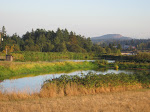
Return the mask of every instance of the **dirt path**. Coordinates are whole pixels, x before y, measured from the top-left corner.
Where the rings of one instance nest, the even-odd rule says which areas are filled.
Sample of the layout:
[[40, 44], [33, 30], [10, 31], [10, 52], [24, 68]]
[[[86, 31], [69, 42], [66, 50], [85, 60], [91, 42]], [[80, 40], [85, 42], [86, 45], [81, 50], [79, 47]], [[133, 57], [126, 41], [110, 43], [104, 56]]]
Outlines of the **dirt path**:
[[58, 98], [50, 98], [46, 99], [46, 98], [31, 100], [11, 101], [0, 101], [0, 112], [149, 112], [150, 110], [150, 90], [142, 90], [138, 91], [129, 91], [117, 93], [111, 93], [94, 95], [78, 96], [74, 96]]

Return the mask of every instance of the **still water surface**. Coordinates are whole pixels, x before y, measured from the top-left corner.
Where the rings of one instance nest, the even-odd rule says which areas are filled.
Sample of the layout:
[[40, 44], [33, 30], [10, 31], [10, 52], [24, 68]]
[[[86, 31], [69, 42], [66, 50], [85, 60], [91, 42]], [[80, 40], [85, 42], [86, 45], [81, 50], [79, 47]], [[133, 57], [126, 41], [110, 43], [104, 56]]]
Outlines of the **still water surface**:
[[124, 73], [129, 74], [134, 72], [135, 71], [125, 70], [116, 70], [108, 69], [110, 70], [102, 71], [89, 70], [77, 71], [69, 73], [65, 73], [51, 74], [42, 75], [30, 77], [26, 77], [17, 79], [9, 79], [5, 80], [0, 83], [0, 91], [4, 92], [2, 93], [6, 92], [10, 93], [11, 92], [15, 92], [15, 93], [19, 92], [32, 93], [39, 92], [44, 81], [46, 81], [46, 80], [60, 77], [60, 76], [65, 74], [66, 75], [77, 75], [81, 76], [81, 74], [86, 74], [90, 72], [92, 72], [98, 74], [102, 74], [104, 75], [108, 73], [117, 73], [115, 74]]

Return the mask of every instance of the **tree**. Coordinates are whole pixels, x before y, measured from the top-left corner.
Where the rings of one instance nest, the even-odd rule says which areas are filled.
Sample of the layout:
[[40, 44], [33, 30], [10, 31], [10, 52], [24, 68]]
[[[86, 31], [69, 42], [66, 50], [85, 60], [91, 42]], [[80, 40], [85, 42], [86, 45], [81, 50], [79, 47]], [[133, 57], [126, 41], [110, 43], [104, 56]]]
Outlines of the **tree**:
[[120, 55], [121, 53], [120, 49], [118, 49], [116, 53], [118, 54], [116, 55]]
[[93, 44], [90, 38], [87, 38], [85, 42], [84, 43], [84, 49], [88, 51], [89, 52], [90, 52], [93, 45]]
[[44, 34], [41, 34], [36, 41], [36, 44], [40, 46], [41, 50], [41, 53], [43, 51], [43, 47], [46, 43], [46, 38]]
[[92, 49], [94, 51], [97, 53], [106, 53], [106, 50], [100, 46], [98, 46], [97, 44], [93, 46]]
[[121, 44], [118, 44], [117, 48], [121, 50], [122, 50]]
[[106, 49], [107, 54], [110, 54], [111, 52], [111, 50], [108, 46]]
[[67, 48], [65, 42], [61, 42], [63, 43], [58, 44], [56, 48], [56, 51], [59, 52], [66, 52], [67, 50]]
[[56, 32], [56, 36], [58, 37], [61, 42], [63, 42], [63, 34], [61, 30], [60, 29], [59, 27]]
[[77, 39], [75, 35], [70, 35], [70, 36], [69, 40], [72, 45], [76, 45], [77, 43]]
[[64, 39], [66, 42], [69, 41], [69, 33], [67, 29], [63, 30], [63, 35]]
[[11, 46], [6, 45], [4, 50], [1, 52], [8, 54], [9, 54], [14, 51], [14, 46], [15, 45]]
[[54, 40], [54, 45], [56, 45], [60, 44], [60, 40], [59, 37], [55, 37]]
[[6, 42], [4, 44], [4, 41], [2, 45], [2, 42], [6, 36], [6, 31], [4, 25], [2, 28], [2, 32], [0, 32], [0, 50], [3, 50], [5, 48]]
[[2, 28], [2, 34], [5, 35], [6, 35], [6, 30], [4, 25]]
[[14, 47], [14, 51], [20, 51], [20, 49], [19, 45], [15, 44]]
[[112, 49], [113, 47], [113, 45], [109, 43], [109, 48]]
[[0, 31], [0, 46], [2, 41], [1, 33]]
[[[68, 51], [75, 52], [89, 52], [91, 51], [93, 46], [94, 46], [90, 39], [91, 38], [85, 38], [84, 36], [78, 35], [77, 35], [71, 31], [69, 33], [67, 29], [63, 30], [62, 30], [58, 28], [56, 32], [52, 31], [47, 31], [43, 29], [32, 30], [31, 32], [26, 32], [26, 34], [24, 34], [22, 38], [15, 34], [12, 36], [5, 36], [4, 41], [2, 47], [4, 49], [6, 45], [12, 45], [14, 44], [16, 48], [14, 49], [19, 50], [19, 47], [21, 51], [27, 50], [28, 51], [29, 51], [54, 52], [64, 52]], [[4, 26], [3, 28], [3, 32], [6, 33], [5, 28]], [[103, 49], [102, 51], [104, 51]]]
[[116, 54], [118, 49], [114, 47], [111, 49], [112, 52]]
[[71, 45], [71, 44], [67, 46], [68, 51], [73, 52], [80, 52], [85, 53], [86, 51], [86, 50], [82, 48], [78, 45], [75, 44]]
[[54, 49], [54, 45], [52, 44], [50, 43], [52, 42], [46, 42], [48, 43], [44, 44], [43, 49], [44, 52], [50, 52]]
[[34, 43], [33, 39], [29, 38], [30, 39], [25, 40], [25, 45], [28, 45], [29, 47], [33, 45], [34, 45]]

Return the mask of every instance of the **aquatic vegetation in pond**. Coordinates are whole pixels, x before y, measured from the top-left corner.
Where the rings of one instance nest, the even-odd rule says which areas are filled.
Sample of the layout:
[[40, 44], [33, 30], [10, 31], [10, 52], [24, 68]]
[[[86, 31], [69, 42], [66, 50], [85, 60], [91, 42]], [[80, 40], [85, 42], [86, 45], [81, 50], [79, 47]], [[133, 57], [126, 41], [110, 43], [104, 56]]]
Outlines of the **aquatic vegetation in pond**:
[[[104, 92], [120, 91], [125, 90], [129, 90], [141, 88], [149, 88], [150, 86], [150, 73], [148, 72], [149, 73], [137, 74], [138, 73], [132, 74], [127, 74], [123, 73], [117, 74], [108, 74], [104, 75], [100, 74], [98, 75], [94, 73], [89, 73], [86, 75], [83, 74], [81, 77], [76, 75], [74, 76], [62, 75], [61, 77], [50, 80], [45, 81], [45, 82], [42, 87], [41, 94], [45, 91], [52, 93], [56, 95], [60, 95], [61, 94], [66, 95], [85, 94], [92, 94]], [[54, 87], [56, 88], [53, 88]]]

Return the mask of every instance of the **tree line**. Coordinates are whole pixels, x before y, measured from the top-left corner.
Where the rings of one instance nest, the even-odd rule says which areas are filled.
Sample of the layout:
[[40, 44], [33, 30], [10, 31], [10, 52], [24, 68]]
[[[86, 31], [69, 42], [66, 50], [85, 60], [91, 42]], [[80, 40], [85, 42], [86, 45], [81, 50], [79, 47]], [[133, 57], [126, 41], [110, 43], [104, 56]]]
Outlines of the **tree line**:
[[[134, 47], [138, 50], [150, 50], [150, 39], [133, 39], [131, 40], [124, 40], [120, 41], [120, 39], [118, 42], [118, 40], [110, 42], [105, 42], [99, 43], [100, 46], [105, 47], [109, 45], [110, 47], [110, 45], [114, 46], [118, 46], [119, 44], [119, 48], [121, 48], [123, 50], [128, 50], [129, 51], [134, 49], [131, 47]], [[124, 47], [125, 45], [130, 46], [129, 48], [125, 49], [123, 49], [123, 45]]]
[[57, 31], [49, 31], [51, 30], [46, 31], [45, 29], [37, 29], [34, 31], [33, 29], [31, 32], [27, 32], [21, 37], [15, 33], [12, 36], [6, 35], [6, 31], [4, 26], [3, 29], [3, 31], [1, 32], [3, 40], [1, 43], [1, 51], [6, 52], [6, 47], [8, 52], [21, 51], [27, 51], [46, 52], [77, 52], [84, 53], [88, 52], [103, 53], [120, 53], [120, 49], [109, 46], [102, 47], [98, 45], [92, 43], [90, 37], [86, 38], [84, 36], [78, 35], [72, 31], [70, 32], [66, 29], [62, 29], [58, 28]]

